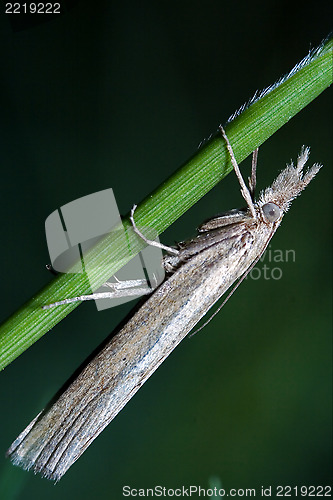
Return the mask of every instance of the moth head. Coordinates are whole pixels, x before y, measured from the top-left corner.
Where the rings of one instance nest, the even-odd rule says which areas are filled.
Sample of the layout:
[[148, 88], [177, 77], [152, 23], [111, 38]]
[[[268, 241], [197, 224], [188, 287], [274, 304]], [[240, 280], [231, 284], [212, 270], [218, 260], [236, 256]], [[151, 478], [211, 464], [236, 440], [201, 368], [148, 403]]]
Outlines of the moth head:
[[293, 199], [297, 197], [316, 175], [322, 166], [316, 163], [304, 173], [303, 169], [309, 157], [310, 148], [303, 146], [297, 160], [296, 167], [292, 163], [283, 169], [272, 185], [262, 192], [259, 199], [259, 203], [264, 217], [268, 222], [275, 222], [288, 210]]

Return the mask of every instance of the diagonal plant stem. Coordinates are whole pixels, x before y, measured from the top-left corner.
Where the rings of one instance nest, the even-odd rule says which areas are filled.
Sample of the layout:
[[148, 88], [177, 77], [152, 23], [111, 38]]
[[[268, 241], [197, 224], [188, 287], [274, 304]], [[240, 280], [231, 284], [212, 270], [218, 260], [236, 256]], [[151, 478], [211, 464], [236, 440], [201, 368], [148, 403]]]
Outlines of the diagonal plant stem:
[[[332, 64], [333, 40], [330, 39], [306, 58], [286, 77], [258, 97], [227, 124], [226, 131], [233, 148], [238, 164], [314, 99], [332, 83]], [[195, 155], [140, 203], [135, 213], [135, 219], [138, 226], [153, 228], [159, 235], [227, 175], [232, 169], [225, 144], [219, 132], [201, 147]], [[57, 277], [20, 308], [0, 326], [0, 370], [4, 368], [78, 306], [79, 302], [44, 310], [40, 307], [62, 299], [92, 293], [89, 283], [85, 274], [65, 274]], [[109, 235], [91, 250], [90, 260], [92, 266], [96, 262], [94, 275], [89, 274], [89, 279], [93, 289], [97, 288], [129, 261], [131, 257], [124, 258], [129, 244], [133, 256], [145, 246], [128, 230], [126, 242], [122, 237], [111, 242]], [[125, 229], [130, 227], [128, 215], [124, 221]], [[110, 263], [110, 251], [113, 257]]]

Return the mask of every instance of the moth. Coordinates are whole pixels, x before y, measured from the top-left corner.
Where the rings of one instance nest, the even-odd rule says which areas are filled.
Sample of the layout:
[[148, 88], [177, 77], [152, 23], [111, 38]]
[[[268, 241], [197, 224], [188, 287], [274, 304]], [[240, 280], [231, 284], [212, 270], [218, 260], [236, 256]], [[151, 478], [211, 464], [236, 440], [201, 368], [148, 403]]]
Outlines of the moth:
[[[296, 167], [292, 164], [283, 169], [272, 185], [263, 191], [255, 202], [257, 151], [253, 154], [252, 171], [248, 189], [243, 179], [226, 133], [221, 125], [220, 130], [225, 141], [233, 168], [239, 181], [242, 195], [248, 207], [241, 210], [235, 209], [206, 221], [199, 227], [197, 236], [191, 240], [179, 243], [177, 248], [168, 249], [170, 254], [165, 256], [163, 262], [167, 276], [118, 332], [82, 370], [79, 374], [26, 428], [11, 445], [7, 454], [15, 464], [56, 481], [60, 480], [69, 468], [119, 412], [174, 349], [187, 335], [220, 297], [234, 285], [234, 290], [260, 258], [280, 224], [292, 201], [310, 182], [322, 167], [316, 163], [304, 174], [303, 169], [309, 157], [309, 148], [303, 147], [298, 157]], [[136, 232], [145, 239], [135, 225], [132, 209], [132, 223]]]

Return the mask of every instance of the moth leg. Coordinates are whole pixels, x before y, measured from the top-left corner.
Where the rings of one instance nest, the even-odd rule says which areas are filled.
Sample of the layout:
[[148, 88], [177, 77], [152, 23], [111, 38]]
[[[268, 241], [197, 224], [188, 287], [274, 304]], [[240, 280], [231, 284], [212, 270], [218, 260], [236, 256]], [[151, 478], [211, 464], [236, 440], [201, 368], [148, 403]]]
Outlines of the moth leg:
[[134, 205], [131, 210], [130, 219], [134, 232], [146, 243], [151, 246], [154, 246], [163, 250], [167, 251], [169, 254], [178, 256], [179, 252], [177, 249], [167, 246], [153, 240], [151, 240], [145, 237], [142, 232], [138, 229], [134, 220], [134, 213], [138, 205]]
[[71, 298], [66, 299], [49, 304], [42, 306], [42, 309], [45, 310], [58, 306], [77, 302], [82, 301], [105, 299], [120, 298], [124, 297], [126, 298], [131, 296], [136, 297], [138, 296], [152, 294], [153, 288], [145, 286], [146, 287], [136, 288], [137, 287], [123, 289], [123, 290], [116, 287], [113, 291], [107, 292], [98, 292], [87, 295], [83, 295]]
[[[146, 280], [144, 279], [139, 279], [122, 281], [117, 278], [115, 274], [114, 276], [115, 282], [105, 282], [102, 286], [102, 287], [106, 287], [111, 289], [114, 291], [120, 290], [129, 289], [146, 285]], [[155, 276], [154, 279], [155, 281]]]
[[241, 187], [241, 191], [242, 195], [246, 202], [253, 217], [256, 218], [256, 213], [252, 199], [251, 194], [244, 181], [235, 157], [230, 143], [225, 131], [221, 124], [219, 128], [226, 143], [227, 148], [230, 156], [231, 162]]
[[46, 310], [60, 305], [64, 305], [80, 301], [84, 301], [117, 298], [126, 298], [132, 296], [136, 297], [137, 296], [151, 294], [158, 284], [158, 282], [155, 275], [153, 275], [151, 286], [147, 286], [147, 281], [144, 279], [121, 281], [114, 275], [115, 282], [106, 282], [100, 287], [105, 287], [110, 289], [110, 291], [104, 292], [97, 292], [90, 294], [69, 298], [42, 306], [42, 309]]

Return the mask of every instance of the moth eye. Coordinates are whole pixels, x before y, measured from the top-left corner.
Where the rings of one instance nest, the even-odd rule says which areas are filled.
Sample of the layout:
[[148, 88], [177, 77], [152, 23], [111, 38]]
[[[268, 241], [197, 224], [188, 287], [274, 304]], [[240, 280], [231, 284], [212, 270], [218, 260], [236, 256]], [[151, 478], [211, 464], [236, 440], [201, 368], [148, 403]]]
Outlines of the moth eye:
[[262, 206], [262, 210], [265, 217], [269, 222], [273, 222], [277, 221], [280, 217], [282, 213], [281, 209], [275, 204], [273, 203], [266, 203], [266, 204]]

